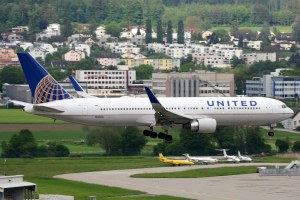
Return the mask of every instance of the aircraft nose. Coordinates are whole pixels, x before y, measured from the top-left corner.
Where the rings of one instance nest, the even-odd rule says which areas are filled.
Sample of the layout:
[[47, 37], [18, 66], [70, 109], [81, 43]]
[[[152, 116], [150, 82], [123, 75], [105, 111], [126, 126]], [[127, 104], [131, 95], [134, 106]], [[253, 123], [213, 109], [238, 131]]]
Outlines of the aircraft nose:
[[287, 115], [288, 113], [289, 117], [292, 117], [294, 115], [294, 111], [290, 108], [288, 108]]

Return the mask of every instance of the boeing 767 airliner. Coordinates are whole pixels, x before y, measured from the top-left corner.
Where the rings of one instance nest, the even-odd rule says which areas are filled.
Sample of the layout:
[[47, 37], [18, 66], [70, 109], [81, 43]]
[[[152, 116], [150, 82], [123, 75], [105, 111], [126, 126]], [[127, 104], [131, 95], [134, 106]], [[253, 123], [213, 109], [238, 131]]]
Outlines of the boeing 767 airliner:
[[[215, 131], [217, 125], [266, 125], [270, 126], [269, 136], [274, 135], [273, 130], [274, 124], [290, 117], [293, 115], [293, 111], [282, 102], [274, 99], [261, 97], [196, 97], [156, 98], [149, 88], [145, 88], [148, 98], [74, 98], [63, 88], [58, 83], [29, 53], [18, 53], [18, 57], [32, 93], [33, 100], [33, 104], [16, 101], [11, 101], [17, 104], [24, 106], [23, 111], [34, 114], [81, 124], [100, 126], [144, 126], [149, 128], [142, 132], [146, 136], [163, 139], [168, 141], [172, 140], [172, 136], [168, 134], [168, 128], [178, 127], [201, 133], [211, 133]], [[158, 134], [152, 130], [158, 125], [165, 131]]]

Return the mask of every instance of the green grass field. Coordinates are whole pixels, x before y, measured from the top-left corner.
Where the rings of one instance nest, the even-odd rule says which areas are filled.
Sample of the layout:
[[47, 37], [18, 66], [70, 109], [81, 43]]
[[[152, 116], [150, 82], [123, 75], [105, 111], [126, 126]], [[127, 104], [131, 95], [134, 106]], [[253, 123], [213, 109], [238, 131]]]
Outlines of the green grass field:
[[214, 168], [200, 169], [181, 171], [177, 172], [159, 173], [152, 173], [140, 174], [132, 175], [132, 177], [139, 178], [200, 178], [204, 177], [225, 176], [232, 175], [247, 174], [256, 173], [256, 170], [257, 166], [244, 166], [240, 167], [230, 167]]
[[[13, 123], [14, 124], [20, 124], [18, 123], [25, 124], [49, 124], [53, 123], [53, 119], [48, 118], [34, 115], [26, 113], [21, 109], [0, 109], [0, 123], [5, 124]], [[59, 120], [58, 121], [57, 119], [56, 123], [67, 123]]]
[[[292, 33], [292, 27], [290, 26], [276, 26], [276, 27], [280, 32], [285, 33]], [[263, 27], [261, 26], [242, 26], [242, 24], [239, 28], [240, 30], [243, 29], [249, 29], [253, 31], [261, 31]], [[231, 27], [229, 26], [215, 26], [211, 29], [214, 30], [224, 29], [228, 31], [229, 31]], [[270, 27], [270, 28], [272, 32], [272, 27]]]
[[[3, 165], [4, 159], [0, 160], [2, 171], [5, 168], [6, 174], [9, 175], [21, 174], [25, 175], [25, 180], [36, 183], [38, 186], [38, 194], [61, 194], [75, 196], [75, 199], [85, 199], [91, 195], [95, 195], [99, 199], [103, 199], [115, 197], [117, 199], [121, 196], [136, 195], [143, 194], [143, 192], [128, 190], [119, 188], [96, 185], [58, 179], [53, 179], [52, 177], [59, 174], [79, 172], [92, 171], [98, 171], [120, 169], [142, 168], [149, 167], [154, 167], [165, 166], [159, 162], [157, 158], [137, 156], [138, 157], [105, 157], [90, 157], [68, 158], [46, 158], [24, 159], [8, 159], [3, 169]], [[137, 196], [136, 199], [174, 199], [174, 197], [160, 196], [157, 197]]]

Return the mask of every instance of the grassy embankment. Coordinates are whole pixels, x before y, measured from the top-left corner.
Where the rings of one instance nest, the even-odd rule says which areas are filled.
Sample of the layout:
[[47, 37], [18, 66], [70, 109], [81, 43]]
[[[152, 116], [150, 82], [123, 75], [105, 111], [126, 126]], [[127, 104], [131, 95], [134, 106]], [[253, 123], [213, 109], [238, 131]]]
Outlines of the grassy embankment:
[[[285, 33], [292, 33], [292, 27], [290, 26], [275, 26], [280, 32]], [[252, 31], [261, 31], [263, 27], [261, 26], [254, 26], [248, 27], [250, 26], [245, 26], [241, 25], [239, 28], [240, 29], [248, 29]], [[213, 30], [224, 29], [228, 31], [230, 31], [231, 27], [229, 26], [225, 26], [219, 25], [221, 26], [216, 26], [211, 29]], [[270, 27], [270, 28], [272, 32], [272, 27]]]

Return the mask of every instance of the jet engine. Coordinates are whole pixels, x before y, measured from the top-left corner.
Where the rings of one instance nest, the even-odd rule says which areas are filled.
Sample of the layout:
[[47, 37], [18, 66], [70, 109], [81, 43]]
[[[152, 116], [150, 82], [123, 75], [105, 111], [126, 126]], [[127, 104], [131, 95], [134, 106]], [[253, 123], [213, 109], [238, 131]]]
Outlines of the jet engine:
[[217, 124], [216, 120], [212, 118], [204, 118], [200, 119], [194, 120], [190, 122], [183, 125], [183, 128], [186, 129], [196, 132], [203, 133], [211, 133], [215, 132]]

